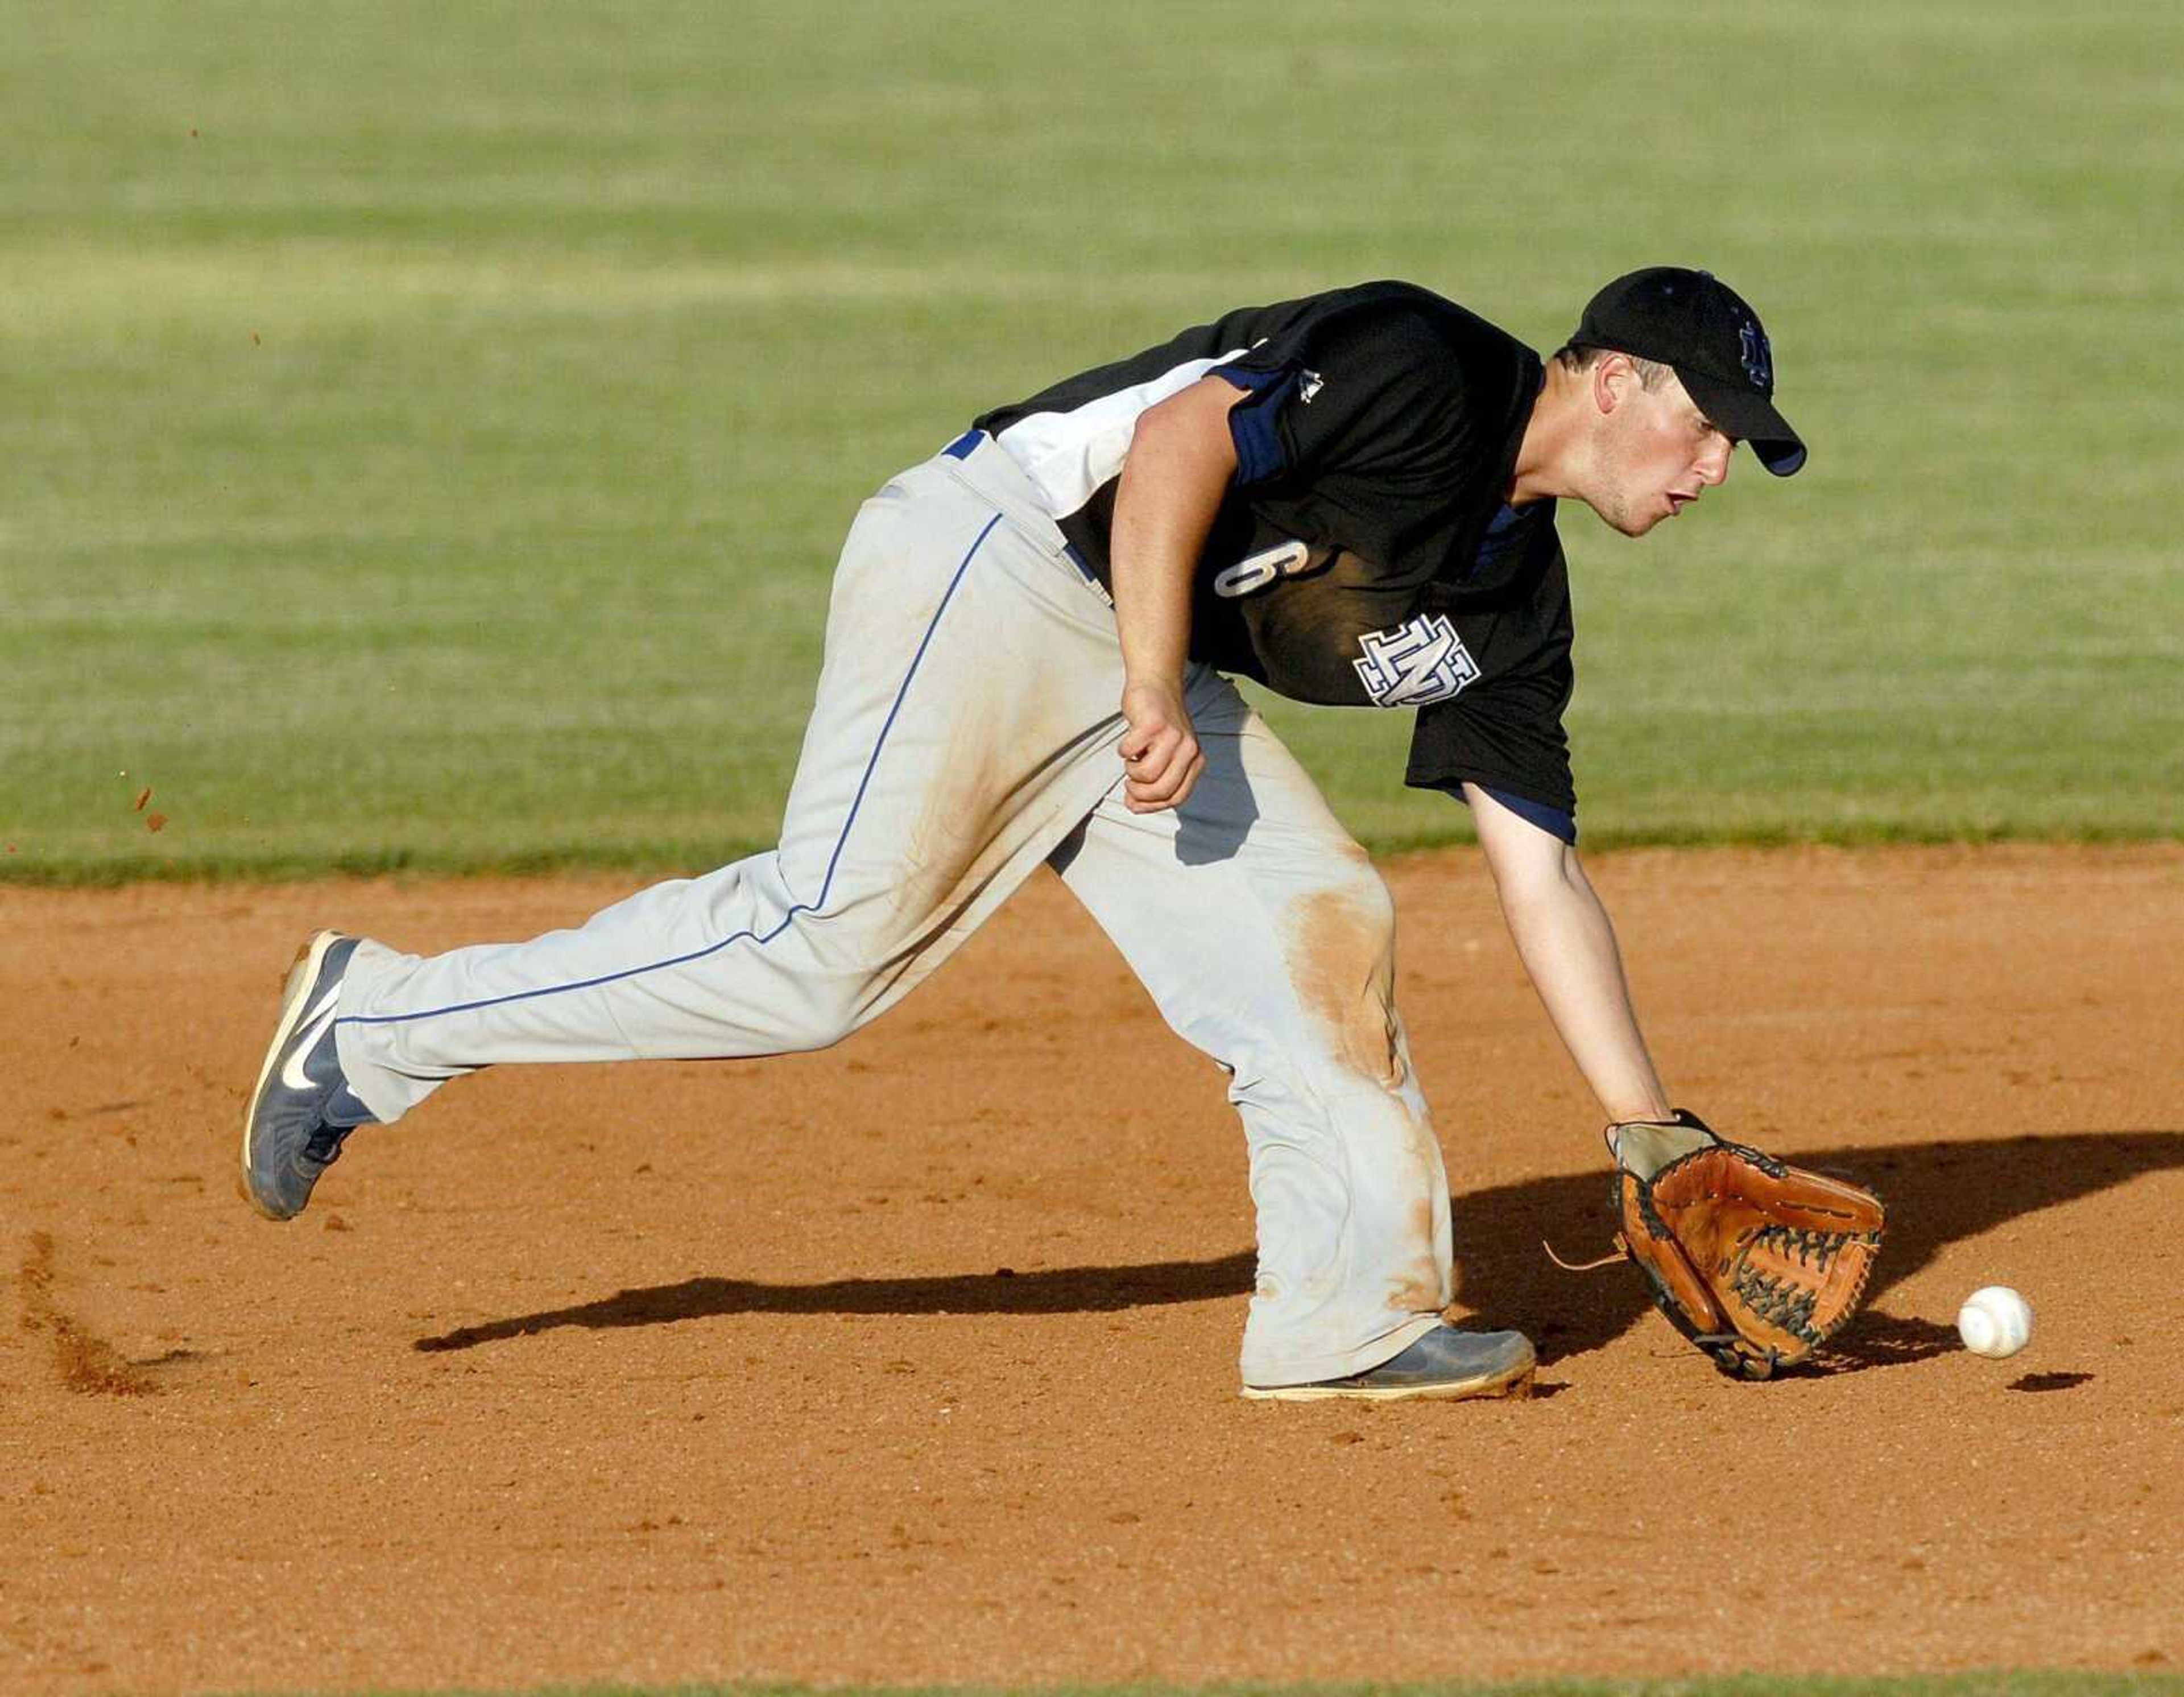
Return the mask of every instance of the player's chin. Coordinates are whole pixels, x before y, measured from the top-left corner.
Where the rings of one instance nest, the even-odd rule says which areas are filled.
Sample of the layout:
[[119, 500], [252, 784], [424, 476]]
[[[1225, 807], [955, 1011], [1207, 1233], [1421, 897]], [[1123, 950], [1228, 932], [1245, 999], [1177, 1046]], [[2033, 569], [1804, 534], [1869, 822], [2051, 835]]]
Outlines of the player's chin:
[[1670, 511], [1652, 509], [1639, 511], [1628, 506], [1620, 506], [1612, 511], [1596, 510], [1604, 522], [1620, 534], [1631, 538], [1642, 538], [1663, 520], [1672, 516]]

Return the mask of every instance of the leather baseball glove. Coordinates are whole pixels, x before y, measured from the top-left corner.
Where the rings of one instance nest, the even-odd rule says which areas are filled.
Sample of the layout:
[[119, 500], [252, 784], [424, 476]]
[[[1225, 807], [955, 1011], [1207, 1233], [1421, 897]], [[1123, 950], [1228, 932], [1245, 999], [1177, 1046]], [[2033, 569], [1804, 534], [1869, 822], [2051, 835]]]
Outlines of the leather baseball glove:
[[1670, 1123], [1631, 1122], [1608, 1126], [1606, 1136], [1618, 1164], [1610, 1203], [1619, 1225], [1617, 1244], [1646, 1276], [1654, 1303], [1674, 1325], [1732, 1377], [1763, 1381], [1781, 1366], [1800, 1362], [1848, 1322], [1860, 1302], [1883, 1231], [1885, 1213], [1878, 1197], [1853, 1183], [1781, 1162], [1752, 1147], [1724, 1141], [1689, 1112], [1679, 1110]]

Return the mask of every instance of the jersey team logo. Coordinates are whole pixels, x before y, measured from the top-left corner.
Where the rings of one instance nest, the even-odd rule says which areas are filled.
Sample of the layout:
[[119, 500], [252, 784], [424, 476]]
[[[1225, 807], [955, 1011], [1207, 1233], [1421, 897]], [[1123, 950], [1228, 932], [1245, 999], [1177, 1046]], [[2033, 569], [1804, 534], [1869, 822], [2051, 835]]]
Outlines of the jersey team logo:
[[1351, 663], [1373, 704], [1390, 708], [1421, 706], [1451, 698], [1479, 677], [1479, 669], [1446, 615], [1421, 615], [1395, 627], [1363, 634], [1359, 640], [1363, 656]]

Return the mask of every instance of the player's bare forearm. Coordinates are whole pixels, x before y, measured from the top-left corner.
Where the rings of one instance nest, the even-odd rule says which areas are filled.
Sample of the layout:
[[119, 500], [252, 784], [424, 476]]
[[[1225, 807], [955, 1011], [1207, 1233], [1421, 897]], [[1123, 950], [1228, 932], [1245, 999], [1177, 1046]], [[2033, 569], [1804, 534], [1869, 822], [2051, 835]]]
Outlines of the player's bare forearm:
[[1125, 802], [1134, 812], [1151, 812], [1178, 805], [1187, 796], [1204, 764], [1183, 700], [1182, 678], [1190, 638], [1192, 577], [1207, 534], [1237, 465], [1227, 417], [1239, 392], [1221, 379], [1207, 377], [1149, 410], [1139, 421], [1117, 489], [1110, 550], [1112, 580], [1126, 674], [1121, 706], [1128, 728], [1119, 748], [1127, 769]]
[[1502, 807], [1474, 786], [1465, 785], [1506, 920], [1522, 961], [1557, 1033], [1610, 1120], [1665, 1119], [1671, 1108], [1641, 1032], [1611, 920], [1585, 876], [1574, 849]]

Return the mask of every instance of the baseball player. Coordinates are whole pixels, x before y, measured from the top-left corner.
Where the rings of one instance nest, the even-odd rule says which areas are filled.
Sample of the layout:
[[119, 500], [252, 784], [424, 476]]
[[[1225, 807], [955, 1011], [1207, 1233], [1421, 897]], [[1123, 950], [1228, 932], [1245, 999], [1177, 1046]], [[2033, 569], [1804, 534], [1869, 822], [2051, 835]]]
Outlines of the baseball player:
[[746, 1057], [833, 1045], [910, 992], [1043, 863], [1054, 867], [1123, 953], [1174, 1030], [1222, 1065], [1246, 1135], [1259, 1255], [1240, 1362], [1245, 1395], [1267, 1398], [1469, 1397], [1524, 1390], [1535, 1356], [1521, 1334], [1451, 1328], [1451, 1210], [1440, 1149], [1392, 1000], [1393, 913], [1384, 885], [1306, 773], [1229, 680], [1240, 673], [1303, 701], [1416, 712], [1406, 780], [1468, 803], [1517, 947], [1557, 1030], [1612, 1122], [1674, 1122], [1630, 1003], [1611, 924], [1580, 865], [1563, 712], [1572, 691], [1572, 622], [1557, 503], [1580, 500], [1623, 534], [1641, 536], [1724, 483], [1740, 440], [1778, 476], [1797, 470], [1805, 449], [1774, 405], [1769, 343], [1749, 306], [1708, 272], [1659, 267], [1620, 277], [1593, 299], [1568, 344], [1546, 361], [1483, 319], [1418, 287], [1384, 281], [1236, 312], [994, 411], [863, 504], [833, 578], [822, 673], [777, 848], [699, 877], [648, 888], [567, 931], [426, 958], [328, 930], [299, 955], [244, 1123], [241, 1167], [248, 1199], [274, 1220], [297, 1214], [354, 1128], [399, 1119], [448, 1079], [506, 1062]]

